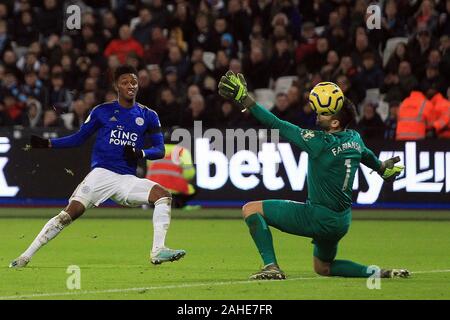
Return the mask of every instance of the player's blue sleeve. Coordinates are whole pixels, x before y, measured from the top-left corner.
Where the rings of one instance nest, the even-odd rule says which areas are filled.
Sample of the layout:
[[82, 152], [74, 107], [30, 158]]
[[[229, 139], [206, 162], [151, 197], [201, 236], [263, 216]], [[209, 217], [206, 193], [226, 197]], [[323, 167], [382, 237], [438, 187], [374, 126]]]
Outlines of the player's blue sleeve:
[[151, 112], [150, 117], [150, 124], [148, 128], [147, 132], [150, 136], [150, 139], [152, 147], [144, 150], [145, 158], [150, 160], [154, 160], [163, 158], [165, 154], [164, 138], [161, 131], [161, 127], [159, 119], [155, 112]]
[[74, 134], [65, 137], [59, 138], [50, 139], [52, 148], [67, 148], [80, 146], [82, 144], [94, 133], [97, 131], [101, 124], [98, 118], [96, 108], [90, 114], [84, 123], [80, 128], [79, 131]]

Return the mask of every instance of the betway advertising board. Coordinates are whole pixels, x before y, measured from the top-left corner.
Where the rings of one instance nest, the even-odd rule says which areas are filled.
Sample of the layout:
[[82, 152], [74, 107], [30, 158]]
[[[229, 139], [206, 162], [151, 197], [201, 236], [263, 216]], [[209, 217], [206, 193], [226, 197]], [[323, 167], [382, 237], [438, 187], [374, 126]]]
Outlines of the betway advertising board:
[[[246, 201], [265, 199], [287, 199], [304, 202], [307, 198], [307, 170], [308, 154], [285, 142], [259, 141], [257, 148], [246, 148], [242, 145], [226, 152], [214, 146], [210, 138], [202, 136], [192, 138], [190, 149], [195, 160], [196, 174], [194, 183], [198, 192], [193, 201], [204, 206], [219, 207], [238, 207]], [[400, 155], [401, 163], [405, 165], [405, 171], [394, 183], [386, 184], [377, 174], [361, 164], [353, 184], [355, 206], [382, 208], [433, 208], [450, 209], [450, 141], [442, 140], [429, 140], [415, 142], [367, 141], [366, 144], [381, 160]], [[24, 137], [17, 139], [10, 135], [0, 135], [0, 205], [7, 206], [61, 205], [65, 204], [75, 188], [90, 170], [90, 154], [93, 140], [79, 148], [60, 150], [26, 150], [27, 141]]]

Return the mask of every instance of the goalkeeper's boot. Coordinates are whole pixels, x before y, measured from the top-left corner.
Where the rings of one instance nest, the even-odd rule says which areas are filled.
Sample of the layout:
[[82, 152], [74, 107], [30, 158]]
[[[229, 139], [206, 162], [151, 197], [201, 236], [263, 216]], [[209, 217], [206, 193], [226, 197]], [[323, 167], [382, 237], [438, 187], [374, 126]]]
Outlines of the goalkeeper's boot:
[[176, 261], [180, 259], [185, 256], [186, 252], [185, 250], [177, 250], [166, 248], [162, 248], [156, 252], [151, 254], [151, 263], [157, 265], [166, 262], [171, 262]]
[[281, 270], [277, 264], [273, 263], [270, 264], [265, 266], [258, 272], [250, 276], [250, 280], [281, 280], [286, 279], [285, 273]]
[[9, 264], [9, 268], [22, 268], [26, 266], [30, 261], [31, 259], [25, 256], [20, 256], [14, 260]]
[[382, 269], [380, 272], [380, 277], [383, 278], [395, 278], [397, 277], [402, 278], [406, 278], [410, 276], [410, 272], [406, 269]]

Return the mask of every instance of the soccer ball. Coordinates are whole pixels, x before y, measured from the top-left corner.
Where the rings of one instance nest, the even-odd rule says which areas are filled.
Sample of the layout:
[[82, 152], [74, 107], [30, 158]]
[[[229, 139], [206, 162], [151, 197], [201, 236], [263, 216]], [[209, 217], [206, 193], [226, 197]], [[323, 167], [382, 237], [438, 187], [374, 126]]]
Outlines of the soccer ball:
[[324, 115], [331, 115], [339, 112], [342, 107], [344, 103], [344, 95], [341, 89], [335, 83], [331, 82], [320, 82], [310, 91], [309, 98], [309, 102], [311, 107], [317, 114]]

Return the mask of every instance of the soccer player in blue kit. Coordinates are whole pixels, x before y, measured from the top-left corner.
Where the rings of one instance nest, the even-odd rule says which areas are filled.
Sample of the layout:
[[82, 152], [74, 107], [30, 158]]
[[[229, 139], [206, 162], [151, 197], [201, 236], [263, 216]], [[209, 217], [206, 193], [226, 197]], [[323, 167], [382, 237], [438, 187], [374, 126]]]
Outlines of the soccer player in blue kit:
[[[124, 206], [139, 206], [150, 203], [154, 203], [153, 222], [154, 233], [152, 249], [150, 255], [150, 263], [157, 264], [169, 261], [175, 261], [183, 257], [187, 253], [183, 250], [175, 250], [165, 247], [165, 239], [170, 222], [171, 204], [171, 194], [159, 184], [149, 180], [136, 177], [137, 160], [141, 158], [152, 160], [163, 158], [165, 153], [164, 141], [158, 116], [156, 112], [140, 104], [135, 101], [138, 88], [137, 72], [133, 67], [125, 65], [117, 68], [114, 74], [114, 86], [118, 94], [118, 99], [112, 102], [107, 102], [99, 105], [94, 108], [78, 132], [70, 136], [53, 139], [46, 139], [36, 136], [31, 136], [30, 144], [32, 148], [65, 148], [76, 147], [82, 144], [93, 134], [97, 132], [96, 140], [92, 154], [91, 164], [92, 170], [79, 185], [71, 196], [68, 206], [56, 216], [49, 220], [28, 248], [17, 258], [9, 266], [15, 268], [25, 267], [38, 250], [56, 236], [68, 225], [83, 214], [87, 209], [99, 205], [108, 199], [112, 200]], [[144, 150], [144, 142], [147, 135], [151, 138], [151, 147]]]

